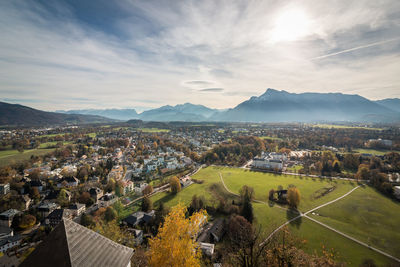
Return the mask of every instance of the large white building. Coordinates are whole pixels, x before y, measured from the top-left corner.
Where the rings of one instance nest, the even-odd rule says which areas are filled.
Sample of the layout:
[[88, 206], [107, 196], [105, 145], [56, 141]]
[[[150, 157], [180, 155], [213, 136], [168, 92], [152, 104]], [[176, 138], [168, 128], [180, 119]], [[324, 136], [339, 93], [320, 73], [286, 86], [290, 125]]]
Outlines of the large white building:
[[400, 186], [394, 186], [394, 194], [397, 199], [400, 199]]
[[273, 153], [264, 153], [264, 151], [260, 157], [256, 157], [253, 159], [252, 166], [256, 168], [265, 169], [277, 169], [282, 170], [284, 164], [287, 160], [287, 156], [285, 154], [272, 152]]

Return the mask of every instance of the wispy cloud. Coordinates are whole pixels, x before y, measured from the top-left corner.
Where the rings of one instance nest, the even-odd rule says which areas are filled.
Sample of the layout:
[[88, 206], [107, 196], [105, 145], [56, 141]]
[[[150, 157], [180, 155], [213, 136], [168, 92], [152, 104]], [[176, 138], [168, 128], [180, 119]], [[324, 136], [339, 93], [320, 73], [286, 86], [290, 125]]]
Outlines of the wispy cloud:
[[206, 89], [201, 89], [198, 91], [207, 92], [221, 92], [225, 89], [221, 88], [204, 88]]
[[381, 45], [392, 42], [400, 40], [400, 38], [396, 38], [392, 39], [378, 42], [375, 42], [370, 44], [359, 46], [352, 48], [324, 55], [313, 58], [311, 59], [314, 60], [321, 59], [325, 58], [342, 54], [354, 51], [371, 47]]

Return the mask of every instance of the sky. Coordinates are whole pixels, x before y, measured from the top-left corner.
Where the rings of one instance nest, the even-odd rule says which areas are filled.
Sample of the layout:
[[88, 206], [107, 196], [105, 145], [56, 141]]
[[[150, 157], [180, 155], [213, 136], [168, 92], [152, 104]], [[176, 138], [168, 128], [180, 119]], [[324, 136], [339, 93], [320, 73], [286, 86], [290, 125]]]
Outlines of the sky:
[[139, 111], [168, 104], [172, 105], [186, 103], [202, 104], [214, 108], [226, 108], [233, 107], [252, 96], [260, 95], [270, 88], [296, 93], [309, 92], [338, 92], [361, 95], [370, 99], [400, 98], [400, 0], [277, 1], [261, 0], [226, 1], [176, 0], [153, 1], [111, 0], [85, 1], [78, 0], [62, 1], [6, 0], [0, 2], [0, 101], [21, 104], [44, 110], [59, 110], [97, 108], [135, 108]]

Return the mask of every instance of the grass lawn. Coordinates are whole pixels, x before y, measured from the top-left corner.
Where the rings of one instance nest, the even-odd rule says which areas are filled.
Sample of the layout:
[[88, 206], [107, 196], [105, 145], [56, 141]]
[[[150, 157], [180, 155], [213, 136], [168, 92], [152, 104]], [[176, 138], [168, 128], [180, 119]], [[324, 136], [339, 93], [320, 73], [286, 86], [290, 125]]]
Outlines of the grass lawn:
[[143, 132], [152, 133], [164, 132], [168, 132], [171, 130], [167, 129], [151, 128], [139, 128], [137, 129]]
[[[300, 206], [300, 210], [305, 211], [334, 199], [350, 191], [356, 185], [347, 181], [314, 179], [310, 178], [285, 175], [276, 175], [268, 173], [253, 172], [237, 168], [219, 167], [209, 167], [201, 170], [193, 176], [196, 179], [205, 181], [201, 184], [192, 184], [174, 196], [170, 193], [159, 193], [151, 198], [156, 208], [160, 201], [169, 207], [181, 203], [185, 205], [189, 205], [193, 195], [204, 196], [208, 203], [212, 205], [217, 205], [219, 197], [229, 200], [237, 198], [226, 192], [222, 185], [219, 176], [219, 171], [223, 176], [225, 183], [230, 190], [237, 192], [245, 184], [254, 187], [256, 194], [256, 198], [265, 201], [267, 200], [267, 194], [270, 188], [276, 188], [279, 184], [286, 188], [289, 184], [293, 184], [298, 187], [302, 196], [302, 200]], [[373, 259], [377, 264], [382, 265], [391, 262], [389, 259], [335, 233], [303, 217], [289, 225], [289, 229], [297, 236], [308, 241], [303, 249], [309, 253], [322, 253], [322, 245], [328, 248], [333, 248], [338, 256], [337, 260], [345, 262], [350, 266], [358, 266], [364, 259], [369, 258]], [[293, 217], [292, 213], [278, 207], [272, 207], [268, 205], [260, 203], [253, 203], [253, 206], [256, 223], [261, 225], [265, 235], [266, 236], [279, 226]], [[332, 187], [336, 188], [332, 191], [321, 197], [321, 193]], [[338, 203], [348, 200], [346, 198], [337, 202]], [[331, 206], [324, 208], [330, 210]], [[359, 188], [353, 194], [360, 190]], [[353, 214], [357, 214], [353, 210]]]
[[140, 209], [141, 201], [138, 201], [128, 206], [123, 206], [120, 201], [117, 201], [114, 205], [113, 203], [113, 207], [117, 212], [118, 216], [118, 220], [121, 220], [127, 217]]
[[303, 177], [291, 175], [283, 175], [268, 173], [257, 172], [236, 168], [224, 168], [220, 170], [227, 187], [234, 192], [238, 194], [242, 186], [246, 184], [254, 188], [256, 197], [256, 199], [263, 201], [268, 201], [268, 193], [270, 189], [277, 189], [280, 184], [285, 188], [292, 184], [300, 190], [301, 198], [299, 209], [303, 212], [334, 199], [346, 193], [356, 186], [354, 183], [347, 181], [336, 179], [332, 180], [307, 177]]
[[52, 142], [48, 142], [40, 144], [39, 148], [41, 149], [45, 148], [49, 148], [53, 147], [57, 145], [57, 143], [61, 142], [63, 145], [72, 144], [72, 141], [50, 141]]
[[356, 190], [349, 196], [333, 204], [315, 211], [319, 215], [311, 215], [316, 219], [345, 233], [362, 241], [397, 257], [400, 258], [400, 234], [399, 230], [400, 216], [400, 203], [390, 199], [379, 193], [373, 188], [367, 186]]
[[371, 149], [357, 148], [353, 150], [357, 153], [363, 153], [376, 155], [380, 156], [378, 155], [385, 155], [387, 153], [391, 152], [395, 152], [400, 153], [400, 151], [394, 151], [388, 150], [382, 149], [384, 150]]
[[319, 128], [324, 128], [331, 129], [329, 128], [342, 129], [357, 129], [366, 130], [370, 130], [379, 131], [384, 129], [382, 128], [365, 127], [355, 126], [344, 125], [326, 124], [316, 124], [311, 126]]
[[303, 166], [301, 165], [294, 165], [292, 166], [287, 168], [287, 171], [293, 172], [297, 172], [303, 168]]
[[29, 160], [32, 155], [43, 155], [51, 152], [55, 150], [54, 148], [50, 149], [37, 149], [25, 150], [25, 151], [21, 153], [16, 150], [12, 150], [0, 151], [0, 167], [6, 166], [14, 163], [26, 160]]
[[317, 252], [320, 256], [323, 250], [321, 246], [325, 246], [325, 250], [329, 250], [329, 252], [332, 248], [336, 257], [336, 261], [340, 262], [344, 262], [349, 266], [358, 266], [366, 259], [373, 259], [378, 266], [383, 266], [389, 263], [393, 263], [392, 260], [382, 255], [356, 243], [348, 239], [305, 218], [302, 218], [301, 222], [289, 224], [289, 228], [291, 232], [302, 239], [308, 240], [303, 248], [307, 253], [313, 253]]
[[283, 140], [281, 138], [268, 136], [260, 136], [261, 139], [268, 140]]
[[95, 133], [88, 133], [87, 136], [93, 138], [94, 138], [98, 135]]
[[53, 137], [66, 135], [63, 133], [59, 133], [61, 134], [50, 134], [42, 135], [39, 137]]
[[193, 178], [205, 181], [201, 184], [193, 184], [182, 190], [182, 191], [175, 195], [168, 193], [160, 193], [155, 195], [151, 198], [154, 204], [158, 204], [159, 202], [163, 202], [166, 206], [170, 207], [175, 205], [181, 203], [185, 205], [189, 205], [191, 201], [193, 195], [204, 196], [207, 201], [211, 204], [216, 201], [212, 191], [210, 187], [214, 184], [219, 184], [221, 187], [220, 179], [218, 175], [218, 169], [223, 169], [216, 167], [209, 167], [201, 170], [193, 176]]

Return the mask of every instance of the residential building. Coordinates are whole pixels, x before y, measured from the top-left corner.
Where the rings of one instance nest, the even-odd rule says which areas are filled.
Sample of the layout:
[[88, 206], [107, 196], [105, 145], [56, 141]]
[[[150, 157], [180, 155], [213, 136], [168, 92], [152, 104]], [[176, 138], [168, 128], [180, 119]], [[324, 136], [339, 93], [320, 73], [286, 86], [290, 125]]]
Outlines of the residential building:
[[9, 236], [5, 238], [1, 239], [0, 240], [0, 252], [4, 253], [5, 252], [9, 249], [19, 245], [21, 243], [22, 237], [17, 235], [15, 236]]
[[124, 171], [122, 166], [121, 165], [117, 165], [113, 167], [108, 175], [108, 179], [113, 178], [115, 180], [119, 180], [123, 178], [123, 175]]
[[30, 197], [27, 195], [22, 195], [21, 197], [22, 199], [23, 204], [24, 202], [25, 208], [24, 210], [28, 210], [32, 201]]
[[52, 212], [61, 207], [57, 204], [52, 202], [46, 202], [48, 203], [43, 203], [38, 207], [38, 211], [41, 215], [42, 217], [46, 217]]
[[394, 196], [398, 199], [400, 199], [400, 186], [394, 186]]
[[54, 229], [44, 241], [40, 243], [36, 249], [21, 263], [20, 267], [24, 267], [39, 266], [43, 267], [62, 266], [87, 266], [106, 267], [110, 266], [119, 267], [131, 267], [131, 259], [134, 252], [132, 248], [126, 247], [115, 242], [91, 230], [68, 219], [63, 219], [59, 225]]
[[72, 214], [74, 217], [79, 216], [86, 211], [86, 206], [84, 204], [78, 203], [74, 203], [69, 206], [69, 210], [73, 213]]
[[216, 245], [209, 243], [200, 242], [200, 249], [202, 250], [203, 254], [208, 256], [211, 257], [214, 253], [214, 246]]
[[0, 226], [11, 227], [12, 222], [14, 217], [21, 212], [15, 209], [10, 209], [0, 214]]
[[132, 214], [126, 218], [122, 220], [122, 224], [125, 225], [129, 227], [134, 227], [142, 223], [147, 223], [151, 221], [154, 217], [155, 215], [155, 211], [153, 210], [149, 212], [147, 212], [139, 211]]
[[57, 185], [58, 188], [65, 187], [74, 187], [78, 186], [79, 182], [79, 180], [75, 177], [68, 177], [61, 179]]
[[103, 190], [100, 190], [102, 189], [95, 187], [93, 187], [89, 189], [89, 193], [90, 195], [95, 201], [96, 203], [103, 195]]
[[104, 194], [98, 201], [99, 208], [100, 207], [107, 207], [115, 203], [118, 199], [115, 195], [108, 193], [106, 194]]
[[4, 184], [0, 184], [0, 195], [5, 195], [9, 193], [10, 191], [10, 184], [8, 183]]
[[64, 219], [72, 219], [73, 215], [73, 214], [70, 210], [66, 209], [56, 209], [50, 213], [47, 217], [45, 221], [46, 224], [52, 226], [50, 227], [55, 227]]
[[123, 193], [124, 195], [129, 193], [130, 192], [134, 191], [134, 183], [131, 181], [124, 181], [122, 182], [123, 188]]

